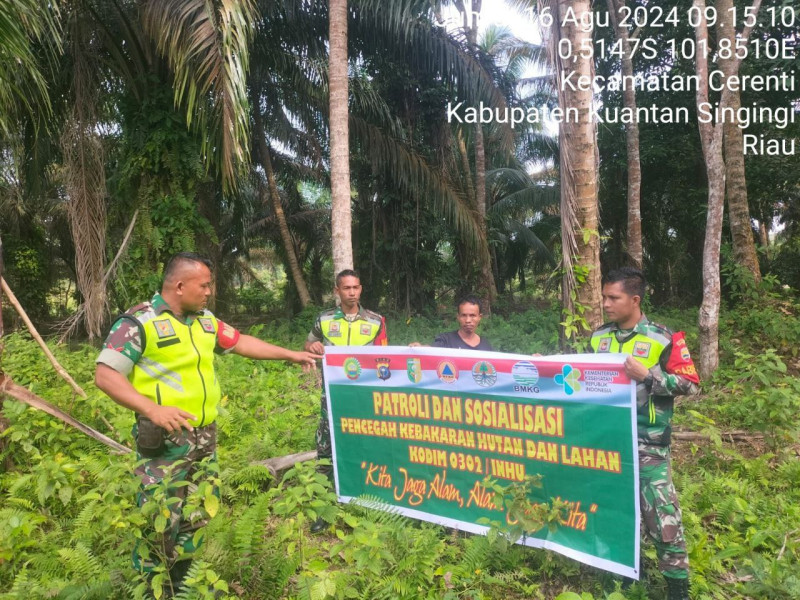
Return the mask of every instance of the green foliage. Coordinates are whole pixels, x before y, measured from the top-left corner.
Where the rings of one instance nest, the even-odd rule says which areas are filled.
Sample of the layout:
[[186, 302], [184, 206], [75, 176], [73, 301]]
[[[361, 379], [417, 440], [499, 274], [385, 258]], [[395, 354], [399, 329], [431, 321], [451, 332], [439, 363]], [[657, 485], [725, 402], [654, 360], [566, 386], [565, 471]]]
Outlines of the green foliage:
[[[557, 524], [562, 508], [537, 495], [536, 482], [506, 487], [486, 482], [521, 519], [517, 529], [492, 528], [487, 536], [465, 535], [370, 507], [369, 497], [356, 504], [338, 505], [327, 480], [315, 472], [315, 464], [299, 464], [275, 482], [266, 468], [251, 463], [265, 458], [311, 448], [320, 408], [317, 377], [281, 363], [253, 361], [228, 355], [218, 357], [218, 373], [225, 393], [218, 422], [222, 496], [217, 500], [206, 483], [191, 494], [185, 510], [214, 516], [205, 532], [205, 543], [178, 598], [240, 597], [245, 598], [447, 598], [568, 598], [616, 600], [661, 597], [663, 586], [651, 545], [643, 545], [643, 581], [622, 593], [619, 580], [564, 558], [511, 543], [526, 531]], [[800, 393], [795, 360], [788, 346], [797, 338], [797, 316], [793, 305], [777, 299], [747, 311], [723, 311], [723, 364], [700, 398], [685, 399], [676, 411], [679, 424], [712, 435], [712, 443], [677, 448], [674, 469], [690, 551], [694, 598], [719, 600], [739, 596], [782, 599], [797, 596], [800, 564], [800, 467], [790, 448], [796, 443]], [[6, 399], [2, 412], [11, 425], [2, 435], [1, 461], [12, 466], [0, 475], [0, 598], [4, 600], [58, 598], [145, 598], [146, 582], [130, 565], [129, 554], [150, 515], [168, 508], [166, 493], [140, 509], [135, 504], [134, 456], [114, 457], [92, 440], [19, 403]], [[91, 385], [95, 349], [52, 347], [59, 359], [89, 393], [87, 400], [76, 400], [28, 337], [16, 334], [6, 337], [3, 369], [21, 383], [101, 431], [129, 443], [132, 417]], [[502, 350], [549, 353], [556, 349], [552, 340], [561, 308], [544, 303], [523, 313], [496, 314], [482, 322], [481, 332]], [[389, 318], [388, 329], [392, 343], [430, 342], [436, 333], [456, 327], [453, 313], [443, 317]], [[276, 344], [299, 347], [317, 311], [312, 307], [293, 320], [256, 325], [250, 332]], [[767, 447], [732, 446], [721, 431], [732, 427], [766, 434]], [[695, 321], [691, 311], [661, 310], [651, 316], [675, 329]], [[320, 516], [330, 525], [322, 535], [311, 536], [308, 525]], [[689, 326], [690, 348], [697, 332]], [[157, 583], [169, 585], [165, 571]]]
[[169, 257], [177, 252], [194, 250], [198, 238], [202, 236], [214, 237], [214, 231], [207, 219], [201, 214], [197, 194], [200, 183], [207, 179], [200, 155], [200, 142], [197, 136], [187, 130], [184, 117], [174, 105], [169, 87], [155, 75], [147, 78], [148, 96], [142, 100], [131, 98], [121, 98], [122, 119], [126, 132], [121, 141], [119, 170], [111, 182], [117, 195], [127, 199], [140, 210], [134, 235], [116, 282], [120, 305], [127, 307], [148, 297], [160, 287], [160, 269]]

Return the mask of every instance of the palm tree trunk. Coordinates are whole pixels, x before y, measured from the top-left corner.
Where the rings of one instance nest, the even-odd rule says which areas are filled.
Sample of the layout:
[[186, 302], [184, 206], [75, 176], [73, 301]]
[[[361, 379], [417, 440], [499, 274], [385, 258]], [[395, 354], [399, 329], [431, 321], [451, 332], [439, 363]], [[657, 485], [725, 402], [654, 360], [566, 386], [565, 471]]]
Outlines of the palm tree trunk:
[[254, 122], [260, 162], [265, 172], [267, 179], [269, 194], [283, 244], [289, 269], [303, 309], [311, 303], [311, 298], [300, 267], [295, 248], [282, 206], [272, 166], [269, 147], [266, 142], [265, 132], [258, 102], [254, 97], [253, 108]]
[[[733, 245], [734, 257], [737, 263], [746, 267], [757, 284], [761, 281], [761, 274], [754, 243], [748, 202], [743, 147], [743, 132], [736, 122], [726, 121], [724, 125], [723, 138], [726, 173], [726, 194]], [[719, 19], [717, 23], [718, 39], [728, 39], [735, 48], [736, 32], [729, 19]], [[733, 8], [733, 0], [717, 0], [716, 6], [718, 14], [730, 15]], [[742, 103], [739, 90], [732, 93], [730, 106], [737, 112]], [[724, 71], [731, 60], [720, 59], [720, 64]]]
[[[492, 261], [489, 240], [487, 221], [486, 172], [486, 161], [484, 137], [482, 126], [479, 122], [475, 127], [475, 203], [477, 210], [478, 224], [481, 233], [478, 250], [479, 278], [478, 289], [484, 301], [483, 311], [487, 314], [491, 313], [491, 306], [497, 298], [497, 290], [496, 283], [492, 268]], [[473, 49], [477, 49], [479, 18], [482, 6], [482, 0], [472, 0], [469, 15], [463, 1], [456, 2], [457, 9], [461, 12], [466, 36]]]
[[[602, 323], [599, 246], [598, 171], [596, 129], [592, 116], [593, 92], [561, 86], [560, 79], [570, 70], [575, 70], [577, 77], [592, 77], [593, 67], [591, 58], [582, 57], [576, 49], [572, 62], [557, 65], [557, 75], [559, 79], [560, 103], [562, 109], [573, 108], [577, 110], [577, 123], [567, 119], [560, 123], [560, 172], [562, 195], [562, 228], [565, 275], [562, 297], [567, 311], [575, 312], [576, 304], [582, 308], [587, 327], [578, 333], [587, 335]], [[592, 11], [590, 0], [576, 0], [571, 2], [558, 1], [558, 21], [563, 23], [568, 9], [573, 9], [579, 23], [592, 21], [587, 17]], [[580, 49], [591, 43], [592, 33], [573, 23], [566, 23], [563, 28], [558, 28], [559, 37], [570, 39], [573, 48]], [[575, 291], [573, 303], [571, 290]]]
[[486, 180], [486, 162], [483, 132], [481, 124], [476, 124], [475, 159], [475, 187], [477, 210], [481, 234], [479, 250], [480, 278], [479, 289], [484, 301], [484, 312], [490, 315], [492, 306], [497, 296], [497, 289], [492, 269], [487, 218]]
[[769, 240], [768, 229], [765, 222], [763, 220], [759, 225], [759, 233], [760, 243], [763, 248], [767, 248], [769, 245]]
[[[724, 204], [726, 171], [722, 155], [723, 125], [698, 122], [708, 181], [708, 201], [706, 231], [703, 254], [703, 299], [699, 313], [699, 348], [697, 365], [700, 376], [709, 377], [719, 365], [719, 347], [718, 330], [720, 303], [720, 250]], [[696, 94], [696, 103], [708, 102], [708, 69], [707, 56], [701, 52], [696, 55], [696, 72], [699, 82]], [[698, 48], [708, 45], [708, 25], [702, 18], [694, 30]], [[738, 72], [740, 60], [727, 61], [723, 69], [726, 79]], [[733, 91], [725, 84], [719, 103], [720, 108], [730, 106]], [[702, 16], [705, 11], [705, 0], [694, 0], [693, 4]], [[741, 36], [747, 44], [752, 28], [746, 26]], [[756, 16], [762, 0], [754, 0], [751, 11]]]
[[[627, 252], [633, 264], [638, 268], [642, 268], [643, 262], [643, 246], [640, 202], [641, 190], [641, 172], [638, 122], [634, 120], [625, 126], [627, 154], [627, 206], [628, 210], [627, 227]], [[632, 56], [627, 27], [621, 26], [617, 15], [625, 4], [625, 0], [607, 0], [608, 8], [617, 36], [624, 48], [621, 60], [623, 77], [633, 77]], [[635, 114], [636, 104], [636, 94], [632, 86], [625, 86], [623, 93], [623, 107], [630, 109], [631, 114]]]
[[77, 284], [85, 303], [84, 319], [85, 327], [90, 340], [100, 336], [107, 309], [107, 299], [104, 278], [106, 254], [106, 191], [104, 149], [97, 131], [97, 87], [93, 73], [96, 57], [89, 55], [88, 33], [82, 25], [82, 15], [76, 13], [71, 16], [71, 34], [73, 61], [73, 79], [72, 83], [73, 109], [61, 135], [61, 146], [64, 157], [64, 167], [65, 185], [68, 196], [67, 213], [75, 248]]
[[347, 0], [329, 0], [329, 40], [330, 44], [329, 75], [330, 109], [329, 113], [330, 131], [331, 195], [332, 214], [331, 219], [332, 241], [332, 255], [335, 274], [345, 269], [353, 268], [352, 227], [349, 156], [348, 99], [348, 80], [347, 25], [348, 11]]

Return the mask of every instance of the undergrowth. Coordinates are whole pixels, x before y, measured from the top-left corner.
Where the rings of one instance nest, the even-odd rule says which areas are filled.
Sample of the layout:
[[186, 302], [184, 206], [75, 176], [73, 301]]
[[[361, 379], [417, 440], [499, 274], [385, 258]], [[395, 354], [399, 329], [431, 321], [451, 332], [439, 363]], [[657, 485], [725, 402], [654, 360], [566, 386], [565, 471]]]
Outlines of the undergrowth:
[[[554, 554], [513, 544], [495, 529], [487, 536], [469, 535], [368, 508], [338, 504], [326, 480], [309, 464], [297, 465], [276, 482], [258, 459], [311, 449], [319, 411], [318, 376], [285, 365], [221, 356], [216, 363], [224, 394], [219, 420], [222, 499], [209, 526], [200, 559], [195, 561], [180, 598], [377, 598], [509, 598], [577, 600], [661, 599], [665, 593], [651, 544], [643, 544], [643, 581], [622, 593], [620, 579]], [[681, 500], [690, 553], [693, 598], [800, 598], [800, 462], [797, 455], [800, 396], [796, 351], [800, 344], [800, 320], [795, 305], [778, 302], [722, 312], [722, 366], [698, 399], [683, 400], [676, 413], [678, 426], [706, 433], [712, 441], [675, 443], [674, 473]], [[130, 552], [146, 518], [134, 503], [133, 455], [120, 456], [43, 413], [6, 398], [2, 413], [10, 424], [0, 437], [0, 599], [145, 598], [145, 581], [130, 565]], [[20, 384], [122, 443], [130, 446], [132, 417], [93, 386], [95, 348], [53, 348], [60, 361], [88, 393], [88, 399], [76, 398], [25, 334], [4, 337], [3, 370]], [[556, 350], [557, 307], [485, 319], [481, 333], [504, 351], [551, 353]], [[456, 328], [453, 318], [389, 318], [388, 329], [391, 344], [429, 343], [437, 332]], [[252, 332], [275, 343], [299, 348], [314, 315], [312, 310], [293, 321], [256, 326]], [[695, 315], [689, 311], [661, 311], [649, 316], [675, 329], [686, 327], [690, 349], [696, 341]], [[764, 437], [734, 445], [723, 433], [731, 428]], [[309, 524], [320, 515], [330, 526], [321, 536], [310, 535]]]

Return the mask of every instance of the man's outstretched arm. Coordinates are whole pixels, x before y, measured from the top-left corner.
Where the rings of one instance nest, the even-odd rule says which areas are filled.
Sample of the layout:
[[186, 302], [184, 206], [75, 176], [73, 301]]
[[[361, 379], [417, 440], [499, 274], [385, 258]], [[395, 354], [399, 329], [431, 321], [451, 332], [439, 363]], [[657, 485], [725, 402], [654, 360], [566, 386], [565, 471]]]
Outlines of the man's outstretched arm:
[[236, 344], [232, 349], [232, 352], [245, 357], [260, 360], [286, 360], [300, 364], [303, 366], [304, 371], [317, 368], [315, 361], [322, 358], [322, 354], [305, 351], [294, 351], [278, 346], [271, 344], [252, 336], [242, 334]]

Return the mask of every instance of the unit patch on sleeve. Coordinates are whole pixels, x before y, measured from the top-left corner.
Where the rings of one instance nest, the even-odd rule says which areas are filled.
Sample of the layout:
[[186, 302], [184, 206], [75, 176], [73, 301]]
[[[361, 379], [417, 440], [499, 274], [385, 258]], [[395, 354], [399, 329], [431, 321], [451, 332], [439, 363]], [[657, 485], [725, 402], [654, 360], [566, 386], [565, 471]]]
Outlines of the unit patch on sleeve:
[[650, 342], [638, 341], [634, 344], [633, 355], [636, 357], [643, 358], [647, 358], [650, 352], [651, 344]]
[[174, 328], [171, 322], [167, 319], [161, 319], [153, 322], [159, 339], [170, 337], [176, 335]]

